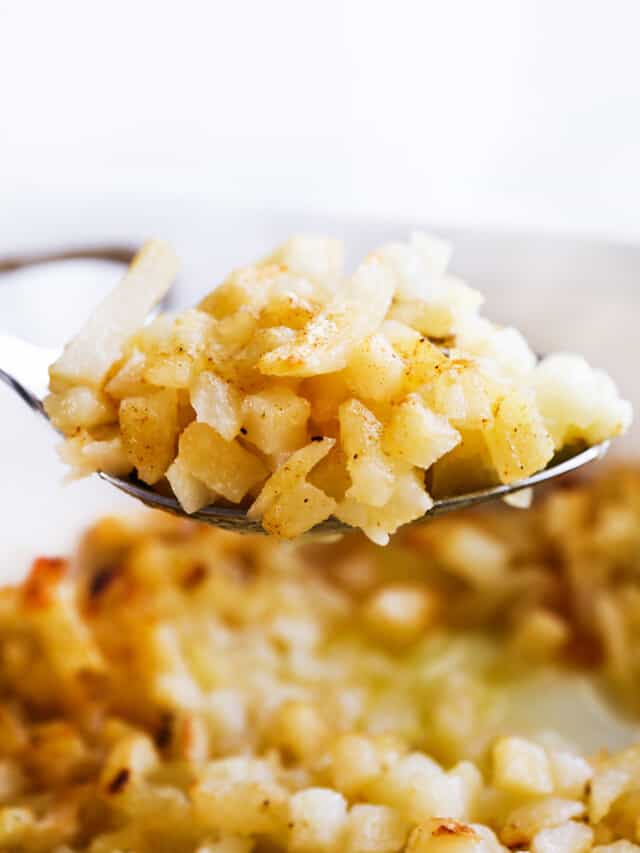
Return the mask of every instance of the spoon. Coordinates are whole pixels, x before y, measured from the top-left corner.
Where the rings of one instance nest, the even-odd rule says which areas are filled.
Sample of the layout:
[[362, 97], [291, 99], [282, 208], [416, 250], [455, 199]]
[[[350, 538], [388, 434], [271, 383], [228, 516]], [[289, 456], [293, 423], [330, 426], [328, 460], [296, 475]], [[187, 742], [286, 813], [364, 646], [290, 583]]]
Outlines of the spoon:
[[[35, 412], [48, 420], [42, 402], [48, 387], [48, 367], [60, 353], [57, 349], [41, 347], [25, 341], [14, 335], [0, 333], [0, 380], [6, 384]], [[459, 495], [438, 499], [423, 517], [433, 516], [469, 507], [492, 500], [504, 498], [577, 469], [604, 456], [611, 443], [606, 441], [551, 462], [545, 469], [527, 478]], [[121, 478], [100, 472], [99, 476], [105, 481], [149, 507], [184, 517], [198, 520], [231, 531], [246, 533], [265, 533], [259, 521], [248, 518], [243, 508], [211, 505], [189, 515], [185, 513], [175, 498], [159, 494], [133, 476]], [[66, 259], [85, 258], [129, 262], [136, 252], [128, 248], [107, 247], [76, 250], [48, 255], [35, 255], [19, 258], [0, 259], [0, 273], [16, 270], [30, 265]], [[333, 517], [314, 527], [314, 532], [338, 533], [350, 530], [349, 526]]]

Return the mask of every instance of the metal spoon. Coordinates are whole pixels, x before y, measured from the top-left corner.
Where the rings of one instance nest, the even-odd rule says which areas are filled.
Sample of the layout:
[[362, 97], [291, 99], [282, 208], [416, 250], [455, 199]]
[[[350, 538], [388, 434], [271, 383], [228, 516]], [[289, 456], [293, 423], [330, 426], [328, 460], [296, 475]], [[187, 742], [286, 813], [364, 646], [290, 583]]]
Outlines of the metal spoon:
[[[48, 367], [58, 355], [58, 350], [40, 347], [22, 340], [15, 336], [0, 333], [0, 380], [7, 384], [30, 408], [48, 420], [42, 401], [48, 388]], [[102, 479], [151, 508], [194, 519], [232, 531], [246, 533], [264, 533], [259, 522], [248, 518], [243, 507], [208, 506], [188, 516], [182, 509], [176, 499], [159, 494], [134, 477], [120, 478], [99, 472]], [[504, 497], [575, 470], [592, 461], [603, 458], [611, 443], [606, 441], [578, 452], [560, 461], [552, 461], [547, 468], [527, 478], [507, 484], [490, 487], [466, 494], [436, 500], [425, 516], [434, 516]], [[130, 249], [109, 248], [82, 250], [55, 255], [0, 260], [0, 272], [13, 270], [36, 263], [77, 257], [129, 261], [133, 253]], [[314, 532], [335, 533], [349, 530], [349, 526], [334, 518], [330, 518], [315, 527]]]

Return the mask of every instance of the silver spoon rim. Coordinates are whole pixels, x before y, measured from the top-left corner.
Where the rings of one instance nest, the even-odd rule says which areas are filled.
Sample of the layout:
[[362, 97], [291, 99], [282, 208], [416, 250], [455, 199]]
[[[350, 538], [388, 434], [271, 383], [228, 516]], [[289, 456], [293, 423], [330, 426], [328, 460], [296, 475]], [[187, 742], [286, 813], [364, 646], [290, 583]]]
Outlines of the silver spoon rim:
[[[503, 484], [460, 495], [435, 500], [433, 506], [422, 516], [410, 524], [420, 523], [423, 519], [498, 499], [572, 472], [591, 462], [601, 459], [608, 452], [611, 442], [607, 440], [586, 448], [567, 458], [550, 465], [529, 477], [507, 484]], [[250, 519], [241, 507], [233, 507], [210, 505], [188, 515], [175, 499], [155, 492], [135, 479], [119, 478], [99, 471], [101, 479], [151, 508], [160, 510], [189, 519], [200, 521], [231, 531], [249, 533], [266, 533], [259, 520]], [[355, 529], [337, 519], [332, 517], [313, 527], [310, 533], [344, 533]]]

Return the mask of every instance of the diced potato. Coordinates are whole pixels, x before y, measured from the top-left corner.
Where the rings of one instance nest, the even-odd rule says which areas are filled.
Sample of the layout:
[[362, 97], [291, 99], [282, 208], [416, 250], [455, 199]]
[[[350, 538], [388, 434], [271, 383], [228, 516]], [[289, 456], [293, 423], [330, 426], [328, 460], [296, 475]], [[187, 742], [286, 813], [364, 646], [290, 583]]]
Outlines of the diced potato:
[[407, 823], [395, 810], [386, 806], [366, 804], [355, 804], [349, 812], [345, 853], [396, 853], [403, 848], [407, 833]]
[[585, 824], [574, 821], [568, 821], [553, 827], [543, 829], [534, 836], [531, 847], [532, 853], [586, 853], [591, 849], [594, 837], [593, 829]]
[[453, 819], [433, 818], [416, 826], [409, 837], [406, 853], [497, 853], [499, 846], [493, 847], [487, 844], [485, 840], [473, 826], [453, 820]]
[[306, 379], [300, 384], [299, 392], [311, 403], [311, 418], [316, 426], [322, 427], [319, 431], [333, 436], [334, 432], [327, 432], [327, 429], [334, 429], [337, 436], [338, 422], [338, 410], [341, 403], [353, 395], [345, 381], [344, 372], [326, 374]]
[[503, 737], [498, 740], [493, 749], [493, 777], [495, 786], [507, 792], [522, 795], [540, 795], [553, 793], [553, 780], [549, 760], [543, 748], [534, 742], [517, 737]]
[[246, 440], [253, 444], [266, 454], [275, 454], [297, 450], [307, 442], [307, 423], [311, 409], [309, 402], [286, 387], [272, 387], [245, 397], [242, 414]]
[[261, 519], [262, 526], [269, 533], [282, 538], [295, 538], [331, 516], [337, 504], [335, 500], [316, 487], [307, 482], [302, 482], [297, 486], [279, 495], [265, 511]]
[[222, 379], [212, 372], [206, 371], [197, 376], [192, 386], [190, 395], [191, 403], [197, 415], [197, 420], [212, 427], [227, 441], [232, 441], [238, 434], [242, 425], [242, 396], [240, 391], [228, 381]]
[[572, 355], [558, 354], [543, 359], [534, 371], [534, 384], [537, 402], [545, 424], [553, 438], [556, 449], [570, 442], [582, 439], [589, 443], [596, 443], [625, 431], [631, 423], [632, 415], [630, 403], [619, 398], [615, 385], [604, 371], [592, 369], [582, 357]]
[[452, 248], [448, 242], [436, 237], [416, 232], [412, 235], [409, 243], [394, 242], [384, 245], [379, 251], [394, 272], [397, 282], [396, 289], [397, 297], [401, 300], [431, 300], [440, 292], [442, 279], [451, 258]]
[[421, 468], [427, 469], [442, 456], [454, 448], [461, 440], [460, 433], [451, 426], [445, 417], [437, 415], [427, 407], [419, 395], [410, 393], [398, 406], [394, 407], [389, 424], [384, 429], [383, 448], [391, 457]]
[[259, 496], [249, 510], [248, 515], [252, 518], [260, 518], [273, 503], [288, 491], [299, 487], [314, 467], [322, 458], [326, 456], [335, 444], [335, 440], [323, 436], [319, 441], [314, 441], [292, 454], [272, 475], [265, 484]]
[[352, 484], [347, 492], [347, 497], [373, 507], [380, 507], [386, 504], [390, 498], [395, 486], [395, 475], [393, 463], [384, 453], [381, 446], [383, 427], [370, 410], [357, 400], [352, 398], [341, 405], [339, 410], [340, 432], [341, 443], [345, 453], [347, 469], [351, 478]]
[[236, 756], [209, 762], [205, 772], [192, 791], [195, 817], [216, 832], [233, 833], [248, 835], [259, 833], [279, 833], [285, 825], [287, 813], [286, 792], [273, 778], [273, 773], [267, 762], [251, 757]]
[[263, 462], [240, 445], [237, 440], [229, 442], [224, 440], [213, 428], [206, 424], [194, 422], [181, 434], [179, 445], [179, 457], [189, 472], [206, 484], [208, 488], [235, 503], [241, 501], [250, 489], [266, 478], [268, 471]]
[[173, 249], [161, 241], [153, 240], [144, 245], [128, 269], [119, 285], [103, 301], [93, 313], [81, 331], [66, 347], [62, 355], [50, 368], [51, 381], [65, 383], [82, 383], [96, 388], [100, 386], [113, 364], [121, 358], [124, 345], [128, 338], [142, 326], [149, 312], [165, 295], [178, 272], [179, 263]]
[[381, 773], [381, 763], [375, 743], [369, 738], [363, 735], [350, 733], [339, 736], [334, 742], [331, 751], [331, 763], [332, 785], [351, 799], [361, 796], [368, 784], [372, 783]]
[[468, 429], [483, 428], [493, 420], [492, 395], [499, 393], [497, 387], [503, 396], [505, 392], [501, 386], [495, 386], [486, 379], [473, 361], [466, 358], [455, 357], [450, 359], [447, 364], [420, 392], [431, 408], [451, 421], [454, 426], [460, 425]]
[[344, 258], [344, 249], [342, 241], [328, 237], [303, 236], [293, 236], [267, 258], [266, 263], [282, 264], [293, 273], [310, 279], [333, 288], [342, 274]]
[[572, 819], [581, 817], [585, 811], [584, 803], [580, 801], [551, 796], [547, 796], [535, 799], [516, 808], [508, 814], [500, 835], [503, 842], [513, 848], [528, 846], [536, 835], [544, 829], [561, 825]]
[[177, 499], [183, 509], [190, 514], [195, 512], [204, 507], [214, 503], [218, 496], [200, 480], [192, 475], [179, 456], [167, 470], [166, 476]]
[[364, 261], [353, 276], [327, 305], [291, 342], [264, 355], [260, 361], [260, 371], [266, 375], [293, 376], [312, 376], [336, 371], [345, 367], [355, 346], [376, 330], [384, 318], [391, 303], [395, 285], [394, 277], [381, 259], [373, 255]]
[[384, 400], [394, 397], [402, 388], [405, 369], [405, 364], [385, 337], [379, 334], [374, 334], [362, 341], [351, 353], [348, 365], [343, 374], [345, 382], [353, 395], [369, 400]]
[[424, 487], [422, 472], [412, 470], [397, 475], [394, 488], [390, 497], [385, 505], [381, 507], [368, 506], [348, 497], [339, 504], [333, 514], [345, 523], [354, 527], [360, 527], [373, 542], [380, 545], [386, 545], [389, 540], [389, 534], [395, 533], [399, 527], [424, 515], [432, 507], [433, 502]]
[[106, 473], [116, 477], [124, 477], [131, 471], [132, 465], [128, 455], [125, 451], [121, 437], [117, 435], [102, 439], [93, 439], [85, 430], [70, 438], [57, 449], [62, 460], [71, 467], [73, 476], [82, 477], [98, 471]]
[[347, 803], [340, 794], [330, 789], [318, 788], [307, 788], [296, 793], [290, 798], [289, 817], [289, 849], [298, 853], [322, 853], [334, 851], [338, 853], [341, 839], [347, 825]]
[[505, 483], [524, 478], [544, 468], [554, 455], [554, 444], [531, 397], [520, 391], [513, 390], [497, 404], [493, 423], [486, 432], [486, 440], [493, 464], [501, 481]]
[[481, 358], [498, 367], [508, 376], [514, 379], [522, 378], [531, 372], [536, 366], [537, 358], [524, 337], [518, 330], [512, 327], [498, 327], [484, 318], [475, 316], [465, 322], [456, 337], [456, 343], [459, 348], [467, 353]]
[[177, 396], [174, 390], [162, 390], [146, 396], [127, 398], [120, 403], [119, 419], [123, 445], [132, 467], [135, 467], [139, 478], [150, 485], [160, 481], [174, 458], [178, 433], [177, 412]]
[[147, 355], [144, 377], [148, 382], [159, 387], [182, 388], [189, 387], [196, 360], [206, 350], [213, 331], [213, 319], [203, 311], [191, 310], [177, 316], [163, 315], [141, 330], [134, 343], [144, 350]]
[[433, 620], [437, 607], [436, 597], [425, 587], [408, 584], [396, 583], [387, 585], [376, 591], [366, 602], [363, 613], [366, 626], [381, 640], [400, 645], [416, 641], [423, 633], [425, 629]]
[[187, 355], [175, 355], [163, 354], [159, 359], [150, 358], [145, 366], [144, 378], [153, 386], [166, 388], [181, 389], [190, 387], [193, 365], [193, 359]]
[[262, 310], [259, 317], [259, 325], [264, 327], [283, 326], [297, 330], [303, 329], [313, 318], [317, 305], [294, 293], [286, 292], [279, 294], [274, 294], [267, 305]]
[[154, 390], [146, 376], [146, 355], [135, 348], [105, 385], [105, 391], [111, 396], [119, 400], [129, 397], [145, 395]]
[[44, 408], [52, 423], [57, 429], [68, 435], [75, 433], [78, 428], [88, 428], [117, 422], [117, 409], [111, 400], [104, 394], [87, 387], [80, 385], [68, 389], [58, 394], [49, 394], [44, 401]]

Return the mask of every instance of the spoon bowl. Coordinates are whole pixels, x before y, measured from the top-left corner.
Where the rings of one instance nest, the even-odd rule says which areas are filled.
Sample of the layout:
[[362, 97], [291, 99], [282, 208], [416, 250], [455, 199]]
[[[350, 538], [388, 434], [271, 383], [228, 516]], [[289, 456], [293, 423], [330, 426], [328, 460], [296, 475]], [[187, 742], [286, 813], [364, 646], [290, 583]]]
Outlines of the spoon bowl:
[[[48, 367], [58, 354], [57, 350], [33, 345], [16, 336], [0, 334], [0, 382], [4, 382], [35, 412], [48, 420], [42, 402], [48, 383]], [[563, 454], [554, 460], [544, 469], [527, 478], [463, 494], [437, 499], [422, 519], [474, 506], [491, 500], [504, 499], [521, 491], [576, 470], [589, 463], [604, 457], [611, 443], [606, 441], [586, 448], [579, 448], [571, 455]], [[186, 514], [175, 498], [158, 493], [133, 476], [121, 478], [104, 473], [98, 473], [104, 481], [151, 508], [193, 519], [228, 530], [241, 533], [265, 533], [260, 522], [248, 517], [244, 508], [212, 505], [191, 514]], [[135, 252], [127, 247], [105, 247], [75, 250], [53, 255], [35, 255], [19, 258], [0, 259], [0, 273], [56, 260], [77, 258], [128, 262]], [[313, 532], [329, 534], [346, 532], [352, 528], [335, 518], [330, 518], [313, 528]]]

